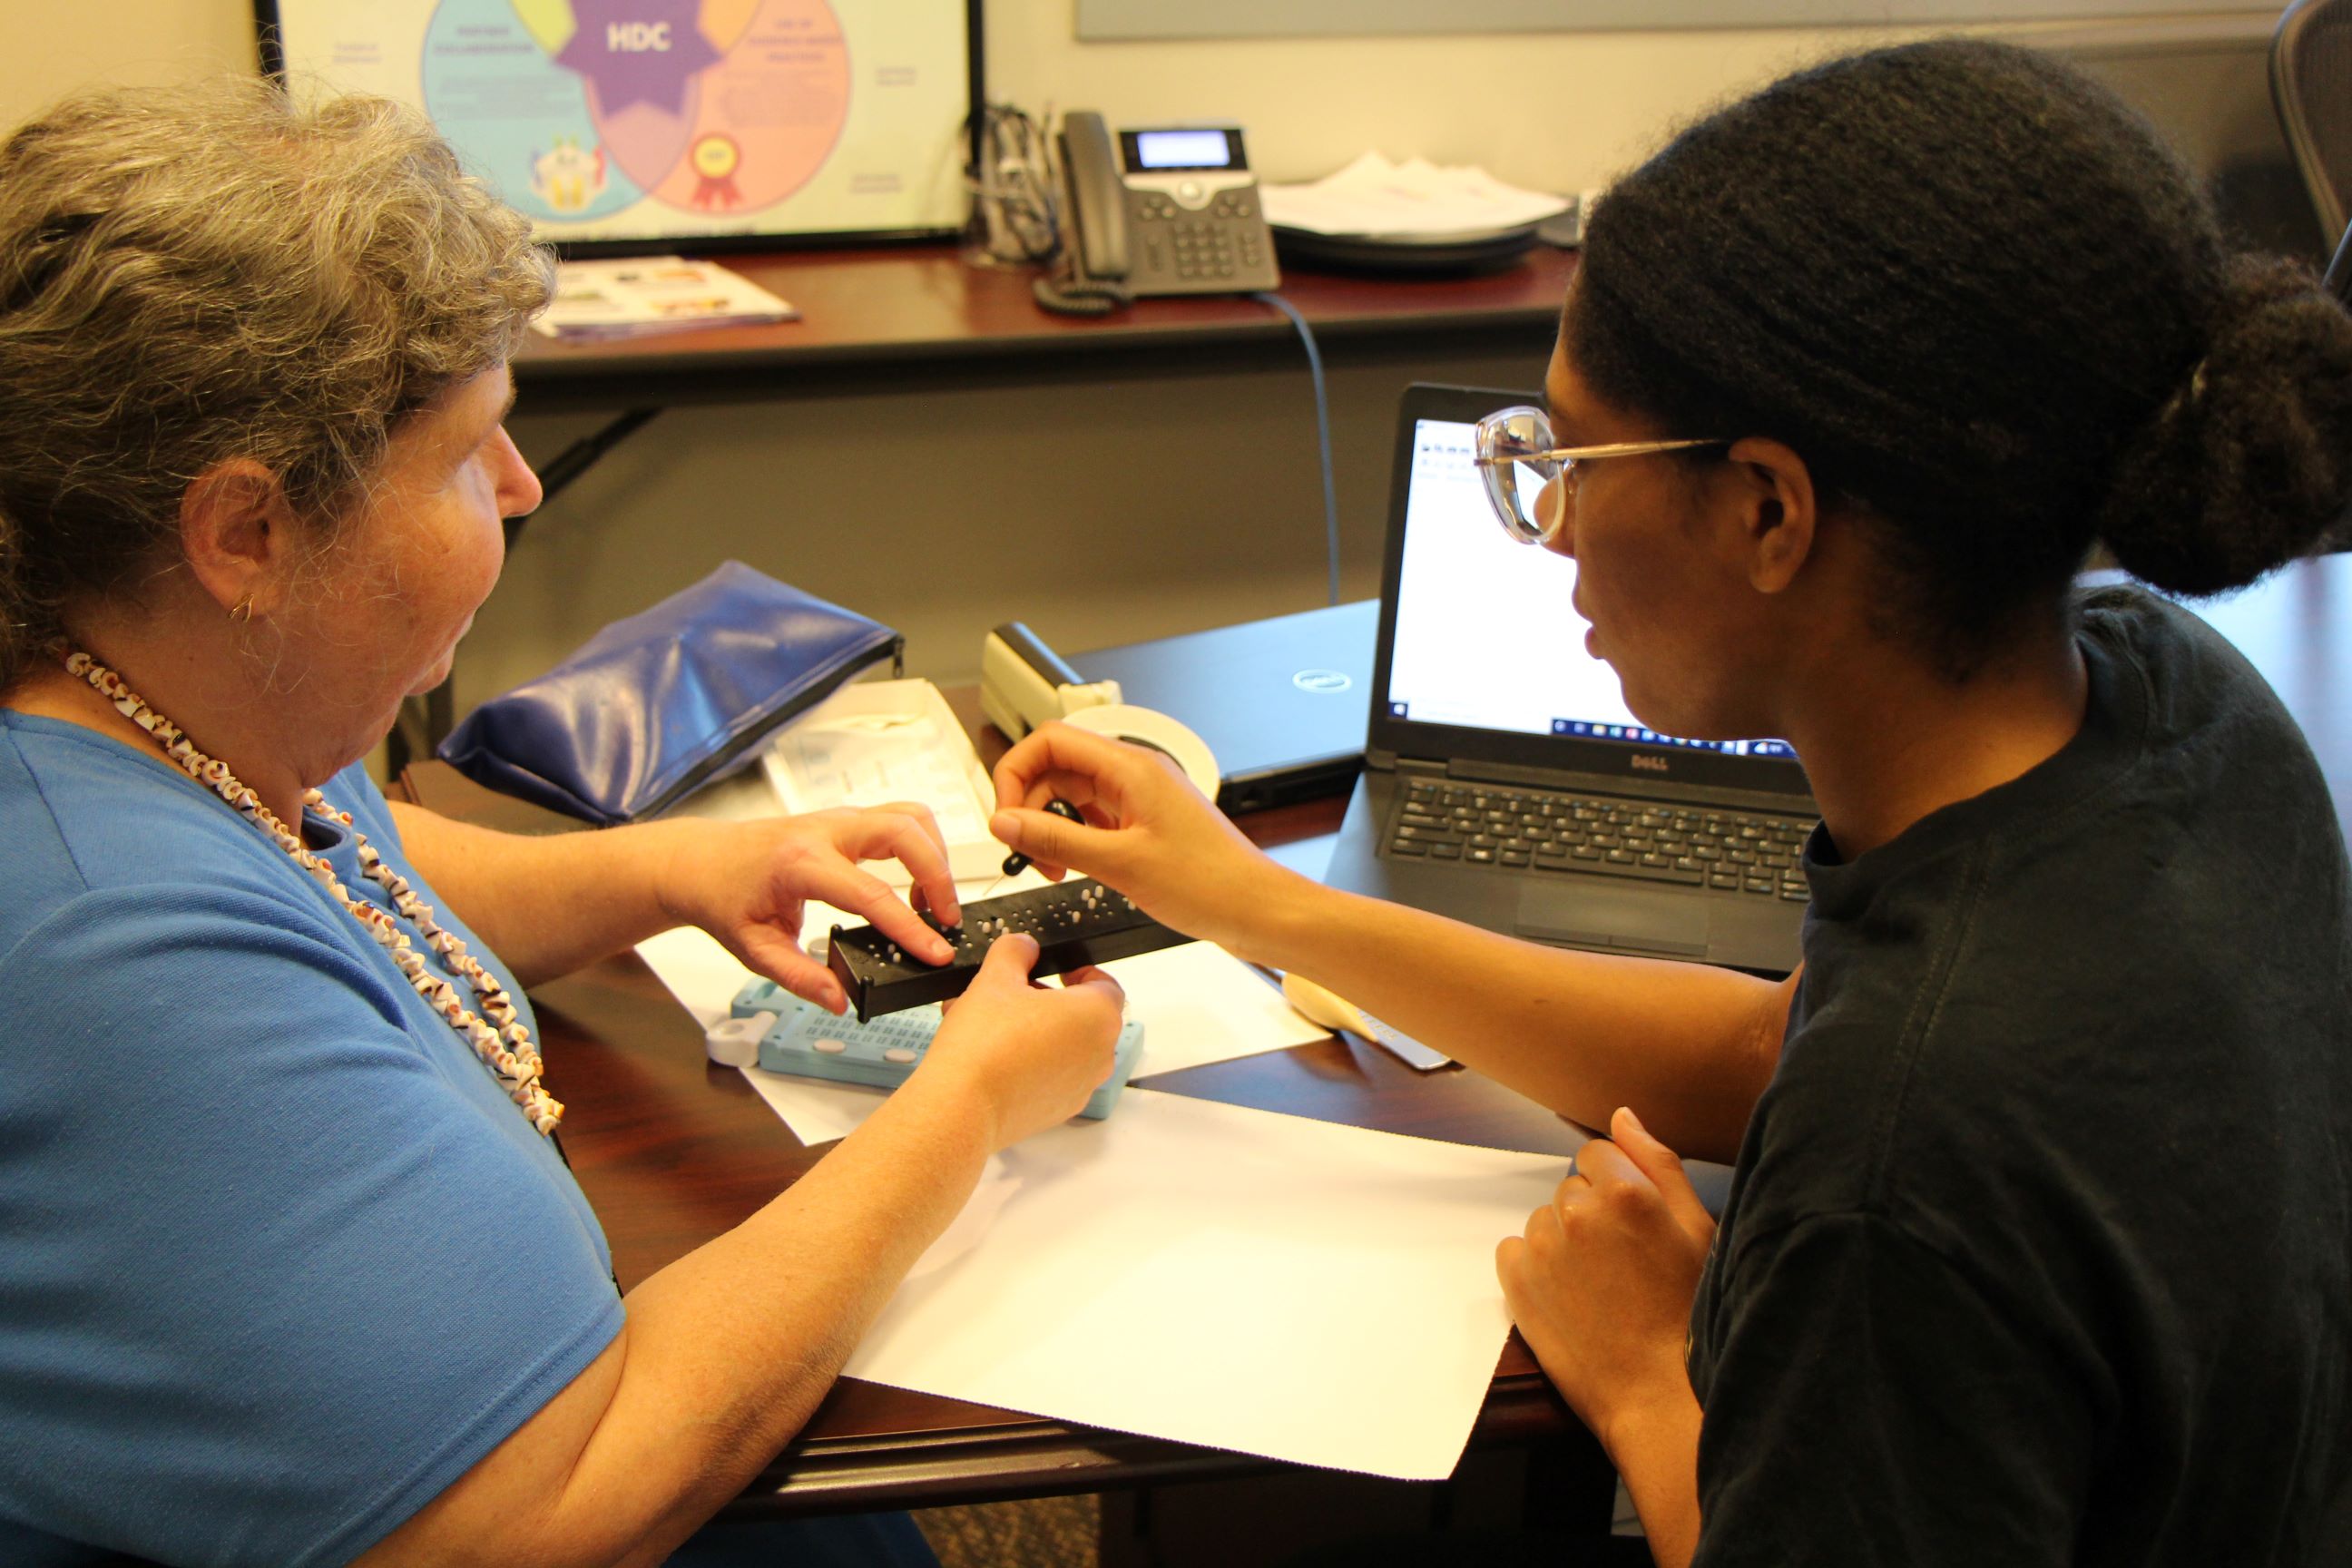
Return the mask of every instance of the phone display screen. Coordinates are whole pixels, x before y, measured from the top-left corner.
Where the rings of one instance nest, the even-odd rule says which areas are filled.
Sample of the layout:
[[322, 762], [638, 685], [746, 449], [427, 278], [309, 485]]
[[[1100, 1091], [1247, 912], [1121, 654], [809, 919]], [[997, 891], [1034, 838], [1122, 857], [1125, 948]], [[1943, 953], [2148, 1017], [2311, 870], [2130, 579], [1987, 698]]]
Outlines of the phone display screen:
[[1128, 131], [1120, 133], [1127, 167], [1130, 172], [1241, 169], [1246, 167], [1237, 132], [1220, 128]]

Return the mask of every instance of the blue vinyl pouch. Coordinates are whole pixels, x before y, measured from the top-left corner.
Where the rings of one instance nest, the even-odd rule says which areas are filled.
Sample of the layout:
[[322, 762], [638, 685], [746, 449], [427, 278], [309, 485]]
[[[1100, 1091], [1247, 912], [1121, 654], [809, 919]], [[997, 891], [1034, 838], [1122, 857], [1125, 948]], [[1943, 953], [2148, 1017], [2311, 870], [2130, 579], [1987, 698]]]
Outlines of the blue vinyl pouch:
[[646, 817], [754, 760], [765, 735], [816, 704], [856, 673], [887, 655], [896, 672], [902, 667], [904, 640], [895, 630], [730, 561], [700, 582], [637, 615], [612, 623], [549, 673], [481, 704], [438, 746], [436, 755], [478, 784], [604, 826]]

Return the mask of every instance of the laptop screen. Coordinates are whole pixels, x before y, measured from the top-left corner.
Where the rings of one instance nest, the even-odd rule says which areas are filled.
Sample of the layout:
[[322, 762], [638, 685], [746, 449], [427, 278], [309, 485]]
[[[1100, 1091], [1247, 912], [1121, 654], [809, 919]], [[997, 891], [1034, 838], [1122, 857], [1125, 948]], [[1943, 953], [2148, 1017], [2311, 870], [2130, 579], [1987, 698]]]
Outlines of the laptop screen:
[[1647, 748], [1675, 747], [1793, 761], [1793, 751], [1778, 740], [1683, 741], [1643, 728], [1624, 705], [1616, 672], [1585, 650], [1586, 622], [1571, 606], [1577, 563], [1549, 551], [1515, 542], [1498, 526], [1473, 459], [1473, 422], [1424, 416], [1413, 419], [1391, 655], [1387, 671], [1387, 714], [1392, 720], [1467, 730], [1594, 740]]

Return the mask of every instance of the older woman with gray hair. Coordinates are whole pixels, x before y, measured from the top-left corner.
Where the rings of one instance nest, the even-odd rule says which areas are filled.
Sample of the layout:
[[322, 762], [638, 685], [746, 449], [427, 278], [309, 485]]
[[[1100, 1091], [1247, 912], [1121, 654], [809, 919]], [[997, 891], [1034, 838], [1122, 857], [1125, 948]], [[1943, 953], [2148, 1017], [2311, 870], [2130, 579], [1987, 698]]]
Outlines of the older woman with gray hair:
[[[795, 945], [804, 900], [846, 907], [923, 952], [945, 946], [856, 861], [896, 857], [943, 914], [957, 909], [935, 823], [909, 805], [740, 825], [671, 822], [542, 839], [509, 838], [386, 802], [359, 767], [407, 696], [436, 685], [501, 567], [503, 520], [533, 508], [540, 486], [501, 425], [513, 399], [506, 360], [551, 287], [550, 263], [417, 117], [377, 100], [297, 105], [261, 83], [74, 99], [0, 144], [0, 1558], [17, 1563], [663, 1562], [793, 1434], [906, 1269], [956, 1213], [993, 1151], [1073, 1113], [1108, 1070], [1121, 1003], [1107, 978], [1034, 989], [1028, 942], [1002, 942], [920, 1069], [864, 1127], [748, 1223], [619, 1296], [596, 1219], [563, 1163], [525, 987], [688, 922], [811, 1000], [839, 1007], [840, 988]], [[924, 1559], [905, 1521], [840, 1524], [795, 1540], [795, 1561]]]

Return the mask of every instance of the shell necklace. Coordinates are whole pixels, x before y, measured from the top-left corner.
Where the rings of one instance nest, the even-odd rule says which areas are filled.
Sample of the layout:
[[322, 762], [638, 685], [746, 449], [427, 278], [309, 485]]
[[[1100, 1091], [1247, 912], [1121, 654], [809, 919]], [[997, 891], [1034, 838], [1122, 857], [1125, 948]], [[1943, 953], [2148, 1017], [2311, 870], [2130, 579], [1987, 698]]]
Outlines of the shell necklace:
[[388, 893], [394, 906], [429, 943], [446, 969], [467, 979], [482, 1012], [469, 1011], [454, 986], [432, 972], [395, 920], [376, 906], [352, 898], [329, 864], [315, 854], [221, 762], [197, 751], [180, 730], [132, 692], [114, 671], [78, 650], [64, 658], [64, 668], [84, 680], [156, 742], [170, 761], [242, 814], [323, 886], [390, 955], [410, 984], [476, 1053], [540, 1133], [552, 1136], [564, 1110], [541, 1086], [542, 1059], [526, 1027], [519, 1020], [510, 995], [454, 934], [437, 925], [431, 910], [356, 829], [350, 814], [332, 808], [316, 788], [305, 791], [304, 806], [350, 829], [363, 873]]

